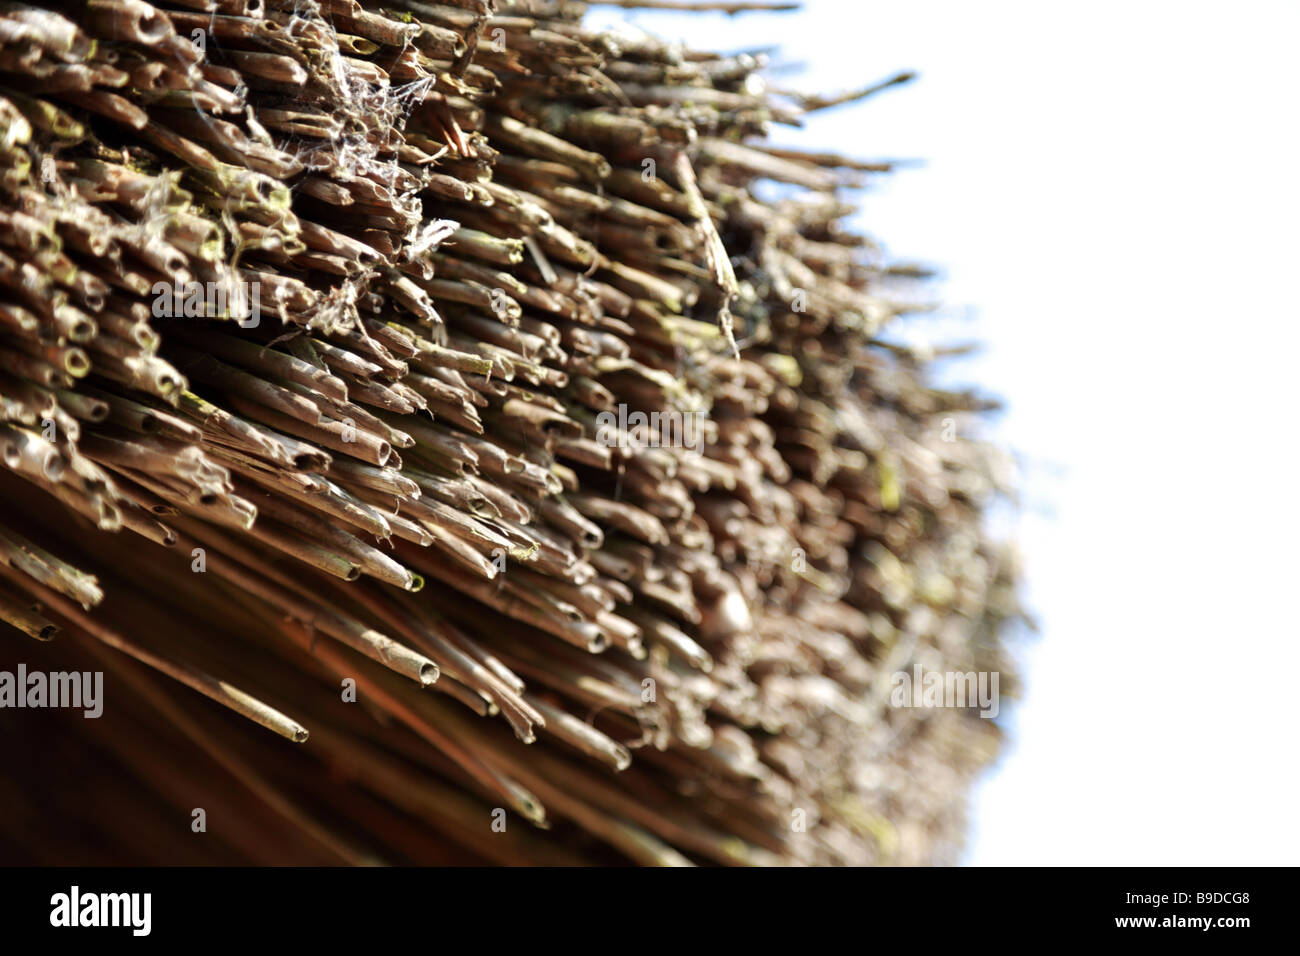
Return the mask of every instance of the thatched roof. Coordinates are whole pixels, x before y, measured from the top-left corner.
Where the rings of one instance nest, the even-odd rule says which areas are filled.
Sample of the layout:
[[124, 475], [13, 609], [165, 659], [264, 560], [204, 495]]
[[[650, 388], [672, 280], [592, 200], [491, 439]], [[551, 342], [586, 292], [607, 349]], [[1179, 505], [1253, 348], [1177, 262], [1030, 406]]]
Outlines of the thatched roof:
[[[762, 57], [717, 55], [584, 29], [581, 2], [304, 0], [95, 0], [0, 7], [0, 615], [44, 645], [11, 631], [1, 661], [105, 672], [104, 716], [4, 712], [54, 758], [0, 790], [0, 842], [17, 861], [80, 862], [870, 863], [952, 860], [970, 778], [997, 748], [997, 727], [971, 709], [891, 708], [891, 675], [909, 667], [1007, 673], [999, 636], [1014, 608], [1013, 569], [982, 531], [982, 509], [1006, 484], [1002, 455], [972, 436], [985, 400], [932, 387], [923, 357], [888, 343], [888, 326], [913, 308], [912, 275], [843, 223], [853, 209], [844, 188], [889, 166], [768, 146], [764, 130], [839, 100], [772, 96], [758, 79]], [[787, 200], [762, 202], [754, 187], [769, 181], [791, 186]], [[207, 810], [207, 840], [185, 829], [194, 807]], [[57, 833], [74, 822], [86, 839], [71, 847]]]

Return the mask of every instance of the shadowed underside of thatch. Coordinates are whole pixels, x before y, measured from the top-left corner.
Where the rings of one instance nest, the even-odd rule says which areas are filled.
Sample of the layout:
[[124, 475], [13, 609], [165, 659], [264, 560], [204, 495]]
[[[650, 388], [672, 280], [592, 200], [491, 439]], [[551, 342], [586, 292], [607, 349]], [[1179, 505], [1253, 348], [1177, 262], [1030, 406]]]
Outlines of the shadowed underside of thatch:
[[[844, 188], [889, 166], [765, 145], [765, 129], [847, 98], [774, 96], [760, 82], [761, 56], [697, 53], [638, 34], [602, 35], [582, 26], [583, 4], [324, 0], [96, 0], [0, 6], [0, 616], [0, 669], [104, 671], [103, 717], [44, 709], [0, 710], [0, 862], [861, 863], [951, 861], [959, 845], [968, 783], [997, 749], [996, 725], [972, 708], [891, 707], [896, 671], [999, 671], [1010, 688], [998, 635], [1014, 612], [1012, 567], [981, 530], [982, 509], [1005, 485], [1002, 456], [969, 436], [983, 401], [929, 386], [923, 357], [880, 340], [909, 306], [911, 275], [845, 226]], [[779, 202], [759, 199], [759, 183], [783, 185]]]

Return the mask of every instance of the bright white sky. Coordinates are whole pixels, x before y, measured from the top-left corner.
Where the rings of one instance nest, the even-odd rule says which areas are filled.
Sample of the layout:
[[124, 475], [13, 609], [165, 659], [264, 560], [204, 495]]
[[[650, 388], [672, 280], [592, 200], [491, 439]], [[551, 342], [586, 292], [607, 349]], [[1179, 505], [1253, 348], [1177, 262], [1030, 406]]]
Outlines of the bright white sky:
[[1237, 3], [1095, 0], [1086, 6], [1027, 0], [808, 0], [803, 14], [697, 15], [626, 14], [648, 30], [728, 51], [781, 44], [783, 61], [804, 63], [805, 72], [777, 74], [774, 83], [824, 91], [854, 87], [906, 68], [920, 71], [919, 81], [862, 104], [818, 116], [803, 133], [776, 128], [778, 137], [866, 157], [919, 157], [928, 164], [884, 180], [866, 198], [862, 224], [900, 258], [925, 260], [944, 269], [943, 299], [975, 317], [941, 330], [984, 340], [988, 350], [956, 369], [961, 380], [984, 384], [1010, 403], [997, 433], [1026, 457], [1028, 506], [1019, 534], [1028, 562], [1028, 598], [1045, 632], [1027, 649], [1027, 696], [1012, 718], [1013, 747], [977, 794], [969, 864], [1296, 864], [1300, 859], [1296, 773], [1300, 510], [1295, 489], [1300, 315], [1294, 283], [1300, 263], [1299, 3], [1246, 0]]

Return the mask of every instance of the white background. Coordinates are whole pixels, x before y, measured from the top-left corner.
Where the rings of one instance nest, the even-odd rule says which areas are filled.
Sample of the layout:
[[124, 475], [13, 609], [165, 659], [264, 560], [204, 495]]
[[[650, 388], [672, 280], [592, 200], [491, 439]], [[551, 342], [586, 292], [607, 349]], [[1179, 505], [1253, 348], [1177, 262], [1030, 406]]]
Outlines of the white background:
[[725, 51], [781, 44], [779, 61], [804, 63], [804, 71], [776, 73], [773, 84], [823, 91], [859, 86], [906, 68], [920, 71], [920, 80], [858, 105], [818, 115], [804, 131], [774, 130], [779, 139], [870, 157], [924, 157], [926, 165], [876, 181], [858, 223], [902, 259], [921, 259], [945, 270], [946, 320], [928, 328], [942, 337], [981, 338], [986, 352], [951, 371], [959, 381], [980, 383], [1010, 403], [995, 432], [1025, 459], [1026, 506], [1018, 532], [1028, 563], [1027, 597], [1044, 630], [1026, 649], [1027, 695], [1011, 715], [1012, 747], [975, 796], [971, 864], [1295, 864], [1300, 858], [1296, 792], [1300, 508], [1295, 489], [1300, 351], [1296, 282], [1300, 251], [1300, 147], [1300, 3], [1248, 1], [1235, 4], [1097, 0], [1086, 5], [1004, 0], [810, 0], [801, 14], [673, 15], [595, 11], [601, 21], [624, 18], [662, 34]]

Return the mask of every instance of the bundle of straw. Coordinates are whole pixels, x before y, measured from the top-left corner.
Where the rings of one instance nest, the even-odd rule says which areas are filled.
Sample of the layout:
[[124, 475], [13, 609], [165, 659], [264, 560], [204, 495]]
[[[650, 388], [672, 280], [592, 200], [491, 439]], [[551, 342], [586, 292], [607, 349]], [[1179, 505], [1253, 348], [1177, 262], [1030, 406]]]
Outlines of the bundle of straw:
[[915, 308], [916, 270], [890, 266], [874, 243], [846, 229], [843, 189], [890, 166], [770, 146], [765, 129], [889, 84], [838, 97], [779, 96], [762, 85], [762, 55], [721, 56], [583, 26], [584, 4], [565, 0], [167, 0], [0, 4], [0, 607], [7, 661], [105, 672], [104, 715], [3, 711], [4, 746], [41, 752], [40, 771], [8, 773], [0, 795], [0, 850], [8, 862], [827, 864], [950, 861], [960, 845], [966, 787], [997, 749], [997, 726], [975, 710], [892, 707], [892, 674], [913, 668], [1010, 674], [999, 637], [1016, 611], [1013, 562], [981, 529], [984, 510], [1008, 485], [1005, 457], [969, 435], [988, 401], [928, 385], [927, 357], [883, 338], [885, 324]]

